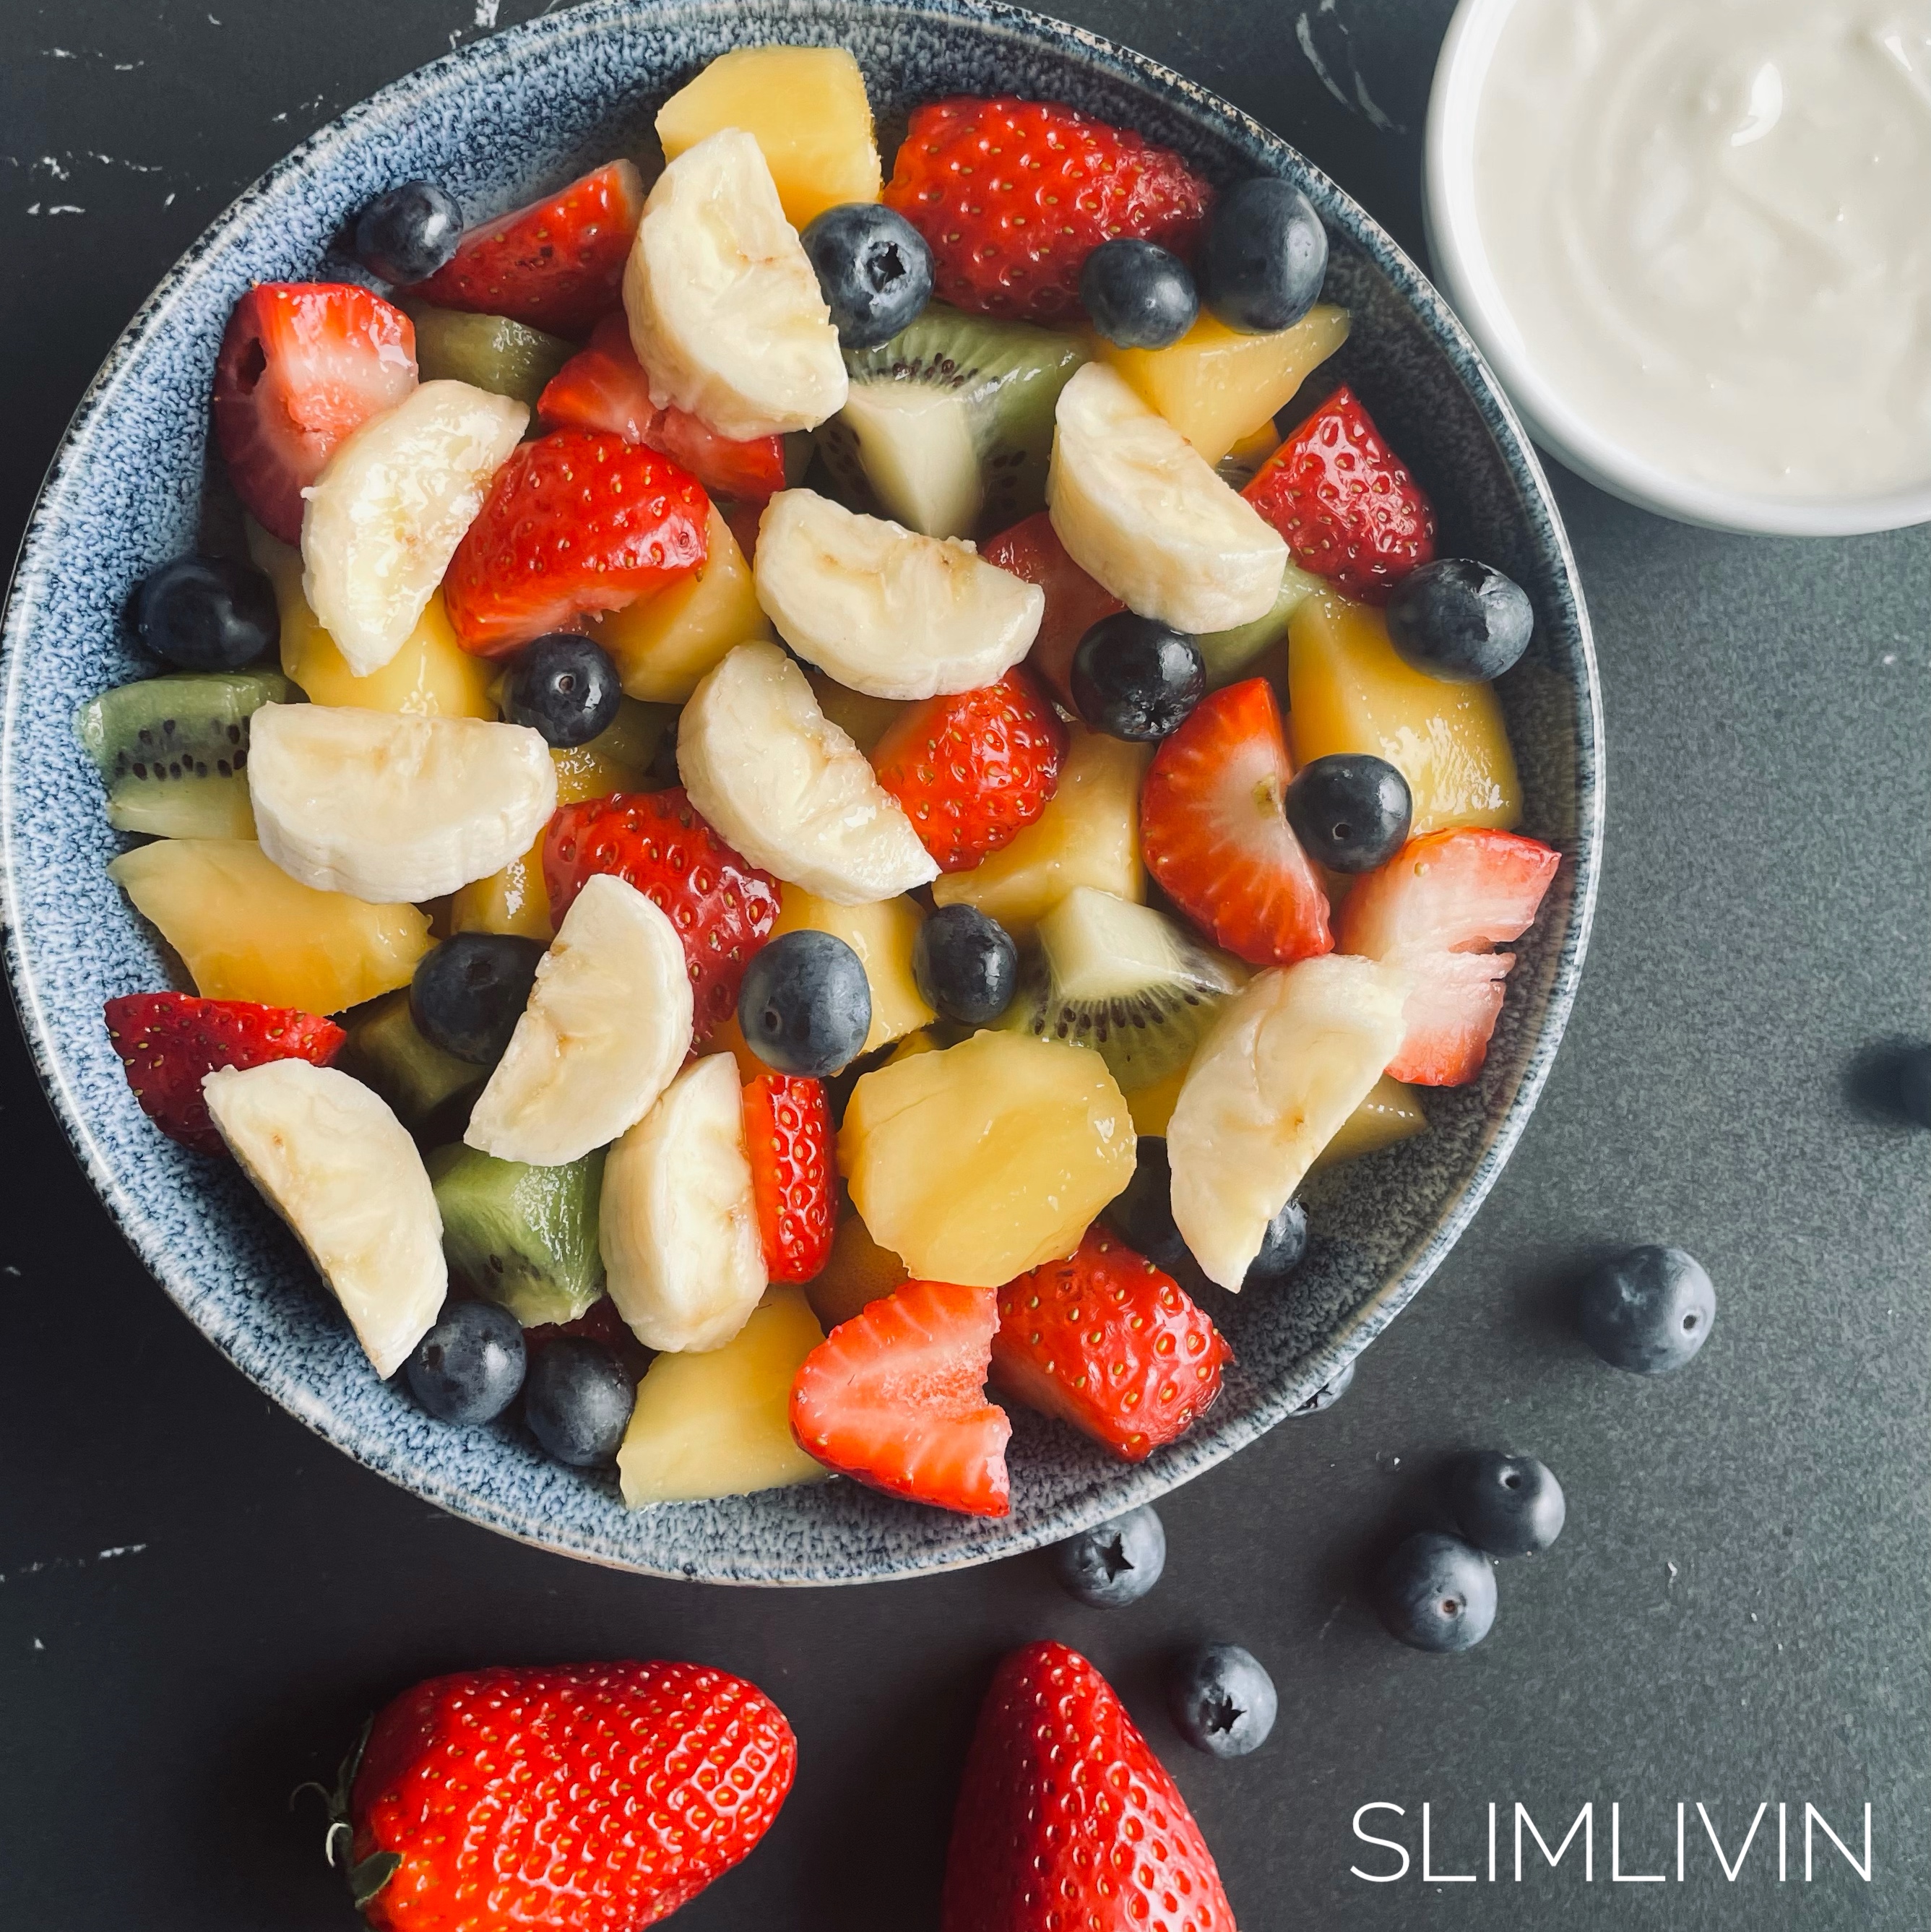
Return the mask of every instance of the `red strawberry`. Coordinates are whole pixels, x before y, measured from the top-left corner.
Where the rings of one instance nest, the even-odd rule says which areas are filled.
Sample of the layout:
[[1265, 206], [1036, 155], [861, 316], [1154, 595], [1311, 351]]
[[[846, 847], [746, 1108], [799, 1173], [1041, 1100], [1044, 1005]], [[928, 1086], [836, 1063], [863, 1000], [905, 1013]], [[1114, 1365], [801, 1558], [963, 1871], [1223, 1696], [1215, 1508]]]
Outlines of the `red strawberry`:
[[979, 1714], [953, 1818], [940, 1932], [1235, 1932], [1234, 1920], [1211, 1854], [1181, 1795], [1105, 1680], [1085, 1658], [1059, 1642], [1036, 1642], [1008, 1655], [998, 1667]]
[[686, 1903], [753, 1851], [782, 1807], [796, 1772], [796, 1739], [781, 1712], [754, 1685], [720, 1670], [687, 1663], [622, 1661], [538, 1667], [480, 1669], [430, 1679], [403, 1694], [378, 1714], [332, 1798], [329, 1856], [346, 1864], [353, 1900], [377, 1932], [641, 1932]]
[[790, 1425], [799, 1445], [826, 1466], [892, 1495], [971, 1514], [1001, 1517], [1009, 1512], [1009, 1484], [1004, 1454], [1011, 1426], [1003, 1411], [985, 1401], [983, 1388], [997, 1315], [994, 1290], [910, 1280], [841, 1325], [800, 1364], [790, 1394]]
[[362, 287], [343, 284], [258, 284], [239, 300], [229, 320], [217, 360], [211, 400], [214, 432], [235, 489], [246, 507], [265, 529], [289, 544], [300, 541], [305, 485], [313, 483], [334, 449], [364, 422], [403, 401], [417, 380], [414, 325], [405, 314]]
[[599, 319], [620, 306], [622, 272], [644, 208], [645, 188], [637, 167], [626, 160], [598, 167], [548, 198], [468, 230], [452, 260], [409, 292], [425, 303], [445, 308], [507, 316], [530, 327], [580, 340]]
[[1101, 242], [1120, 236], [1150, 241], [1189, 257], [1211, 201], [1212, 189], [1175, 153], [1059, 104], [955, 96], [915, 110], [883, 200], [919, 229], [934, 251], [937, 296], [967, 311], [1049, 322], [1078, 313], [1079, 276], [1087, 256]]
[[924, 700], [895, 721], [871, 754], [880, 784], [903, 808], [927, 850], [945, 873], [967, 869], [1008, 843], [1039, 815], [1054, 794], [1068, 742], [1065, 728], [1036, 682], [1016, 667], [993, 685]]
[[443, 583], [446, 611], [463, 648], [482, 657], [506, 656], [533, 638], [569, 626], [583, 614], [619, 609], [701, 566], [706, 556], [709, 501], [694, 478], [660, 453], [608, 434], [564, 430], [520, 446], [496, 472], [481, 508], [459, 544]]
[[1137, 1462], [1182, 1434], [1217, 1398], [1229, 1349], [1212, 1322], [1173, 1279], [1107, 1232], [1095, 1226], [1071, 1258], [1042, 1264], [998, 1291], [1000, 1324], [992, 1345], [992, 1376], [999, 1388], [1039, 1411], [1060, 1418], [1091, 1436], [1124, 1462]]
[[1310, 572], [1330, 578], [1348, 596], [1375, 603], [1384, 602], [1400, 578], [1434, 557], [1436, 525], [1432, 506], [1414, 477], [1387, 445], [1353, 392], [1343, 386], [1292, 431], [1241, 493], [1287, 542], [1296, 564]]
[[1080, 640], [1093, 625], [1126, 608], [1071, 560], [1045, 513], [1042, 511], [988, 540], [981, 550], [986, 560], [1045, 590], [1045, 611], [1027, 662], [1069, 710], [1075, 710], [1070, 688], [1072, 657]]
[[586, 879], [598, 873], [614, 873], [642, 892], [669, 916], [683, 941], [693, 987], [697, 1037], [734, 1012], [745, 968], [769, 935], [779, 911], [777, 882], [730, 848], [691, 806], [682, 788], [649, 793], [617, 793], [563, 806], [552, 818], [544, 838], [544, 874], [553, 920], [559, 926]]
[[280, 1059], [299, 1058], [322, 1066], [331, 1062], [347, 1037], [343, 1029], [330, 1019], [296, 1010], [275, 1008], [246, 1001], [211, 1000], [171, 992], [119, 997], [106, 1002], [104, 1011], [109, 1041], [122, 1060], [129, 1084], [142, 1109], [169, 1137], [197, 1151], [220, 1155], [226, 1148], [207, 1110], [200, 1084], [206, 1073], [225, 1067], [242, 1069]]
[[1480, 1073], [1515, 956], [1489, 950], [1521, 935], [1531, 925], [1561, 862], [1559, 853], [1532, 838], [1492, 830], [1462, 828], [1413, 839], [1388, 863], [1354, 882], [1339, 920], [1340, 949], [1406, 968], [1415, 982], [1405, 1012], [1408, 1033], [1387, 1072], [1397, 1080], [1435, 1086], [1465, 1084]]
[[808, 1282], [823, 1268], [831, 1252], [836, 1215], [831, 1122], [824, 1088], [817, 1078], [771, 1073], [760, 1076], [744, 1089], [744, 1108], [746, 1143], [768, 1276], [775, 1282]]
[[1286, 964], [1332, 950], [1328, 903], [1318, 874], [1285, 819], [1283, 801], [1292, 771], [1276, 694], [1264, 680], [1252, 678], [1208, 695], [1158, 749], [1141, 790], [1141, 841], [1147, 866], [1169, 898], [1224, 947], [1254, 964]]

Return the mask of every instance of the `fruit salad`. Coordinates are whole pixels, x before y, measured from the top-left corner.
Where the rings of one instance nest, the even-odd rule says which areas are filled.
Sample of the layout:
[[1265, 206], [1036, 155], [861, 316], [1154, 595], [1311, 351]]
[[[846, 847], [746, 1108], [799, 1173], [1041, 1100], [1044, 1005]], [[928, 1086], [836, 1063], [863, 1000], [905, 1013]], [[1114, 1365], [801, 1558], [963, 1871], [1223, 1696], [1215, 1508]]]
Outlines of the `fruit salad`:
[[1522, 793], [1495, 688], [1531, 640], [1529, 598], [1480, 560], [1438, 556], [1430, 499], [1354, 390], [1321, 374], [1350, 322], [1323, 295], [1328, 240], [1312, 206], [1282, 180], [1210, 181], [1181, 155], [1054, 102], [954, 97], [918, 106], [888, 167], [857, 64], [838, 48], [750, 46], [717, 59], [663, 106], [658, 154], [616, 158], [519, 209], [477, 223], [436, 182], [399, 183], [351, 223], [356, 280], [257, 285], [235, 306], [214, 369], [211, 489], [239, 498], [246, 546], [166, 562], [138, 586], [133, 621], [160, 672], [93, 698], [76, 722], [127, 846], [109, 868], [179, 967], [177, 989], [130, 988], [103, 1016], [139, 1106], [195, 1158], [233, 1159], [295, 1233], [381, 1376], [451, 1428], [516, 1418], [547, 1455], [614, 1476], [632, 1507], [847, 1477], [916, 1504], [997, 1516], [1010, 1508], [1009, 1408], [1030, 1407], [1130, 1463], [1174, 1441], [1213, 1406], [1232, 1354], [1214, 1318], [1230, 1294], [1277, 1295], [1309, 1249], [1308, 1175], [1426, 1129], [1422, 1092], [1478, 1078], [1514, 960], [1560, 861], [1518, 826]]

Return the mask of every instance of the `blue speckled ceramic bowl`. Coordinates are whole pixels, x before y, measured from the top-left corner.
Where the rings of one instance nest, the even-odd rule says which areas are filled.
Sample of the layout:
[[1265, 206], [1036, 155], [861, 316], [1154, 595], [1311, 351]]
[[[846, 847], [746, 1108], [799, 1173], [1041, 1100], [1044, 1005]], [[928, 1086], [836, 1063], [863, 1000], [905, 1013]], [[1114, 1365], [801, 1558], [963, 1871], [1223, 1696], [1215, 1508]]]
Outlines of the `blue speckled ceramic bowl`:
[[[1374, 1338], [1429, 1278], [1493, 1183], [1532, 1110], [1569, 1012], [1588, 932], [1600, 848], [1600, 703], [1587, 622], [1567, 542], [1535, 458], [1492, 378], [1437, 294], [1373, 220], [1282, 140], [1169, 70], [1085, 33], [1003, 6], [951, 0], [675, 0], [655, 6], [613, 1], [545, 17], [457, 52], [401, 81], [322, 130], [237, 201], [175, 269], [127, 330], [79, 406], [28, 529], [6, 619], [0, 801], [8, 964], [24, 1026], [55, 1108], [106, 1204], [166, 1292], [220, 1349], [295, 1415], [370, 1467], [451, 1512], [545, 1547], [638, 1571], [736, 1582], [825, 1582], [898, 1576], [988, 1560], [1056, 1539], [1187, 1480], [1290, 1414]], [[1183, 1441], [1126, 1470], [1060, 1426], [1016, 1413], [1011, 1516], [994, 1524], [894, 1502], [848, 1482], [626, 1514], [611, 1484], [548, 1462], [514, 1429], [469, 1432], [438, 1426], [373, 1373], [291, 1239], [233, 1168], [187, 1154], [151, 1128], [130, 1094], [100, 1018], [105, 998], [166, 983], [163, 958], [103, 870], [119, 843], [68, 722], [79, 698], [152, 668], [129, 649], [119, 616], [130, 586], [196, 531], [209, 382], [224, 318], [250, 280], [343, 274], [330, 244], [345, 214], [397, 179], [438, 178], [475, 214], [493, 213], [613, 154], [649, 154], [655, 105], [725, 48], [769, 40], [842, 44], [864, 66], [886, 140], [911, 104], [953, 91], [1060, 98], [1175, 146], [1219, 181], [1265, 170], [1294, 179], [1315, 200], [1334, 238], [1328, 290], [1356, 319], [1339, 367], [1428, 487], [1443, 516], [1445, 551], [1492, 559], [1531, 590], [1539, 618], [1532, 653], [1501, 687], [1525, 785], [1527, 826], [1567, 859], [1515, 973], [1485, 1074], [1474, 1088], [1429, 1096], [1430, 1132], [1310, 1184], [1312, 1256], [1286, 1292], [1213, 1299], [1238, 1358], [1217, 1408]]]

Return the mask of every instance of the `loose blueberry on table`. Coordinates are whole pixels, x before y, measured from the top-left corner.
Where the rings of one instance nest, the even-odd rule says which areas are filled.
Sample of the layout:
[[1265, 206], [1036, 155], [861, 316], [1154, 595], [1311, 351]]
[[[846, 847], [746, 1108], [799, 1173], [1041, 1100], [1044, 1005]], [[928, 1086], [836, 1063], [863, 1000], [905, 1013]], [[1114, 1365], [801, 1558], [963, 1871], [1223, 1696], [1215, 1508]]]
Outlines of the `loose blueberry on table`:
[[1155, 1586], [1164, 1570], [1167, 1547], [1164, 1526], [1151, 1505], [1142, 1505], [1061, 1542], [1053, 1551], [1054, 1567], [1063, 1588], [1077, 1600], [1093, 1608], [1120, 1608], [1138, 1601]]
[[1465, 1538], [1492, 1556], [1505, 1558], [1532, 1554], [1549, 1549], [1560, 1535], [1566, 1520], [1566, 1500], [1561, 1485], [1548, 1467], [1534, 1457], [1495, 1451], [1473, 1452], [1457, 1460], [1450, 1472], [1448, 1489], [1450, 1506]]
[[1488, 1556], [1461, 1538], [1433, 1532], [1419, 1532], [1403, 1540], [1381, 1564], [1375, 1580], [1375, 1606], [1388, 1633], [1411, 1647], [1440, 1653], [1464, 1651], [1482, 1642], [1492, 1627], [1496, 1607], [1496, 1580]]
[[1597, 1265], [1583, 1280], [1578, 1300], [1578, 1316], [1584, 1340], [1610, 1365], [1648, 1376], [1671, 1372], [1688, 1364], [1704, 1346], [1714, 1322], [1714, 1289], [1708, 1274], [1693, 1257], [1675, 1247], [1648, 1245], [1629, 1249]]
[[1264, 1744], [1274, 1726], [1278, 1697], [1271, 1677], [1250, 1652], [1237, 1644], [1216, 1643], [1201, 1646], [1176, 1660], [1168, 1674], [1167, 1701], [1174, 1722], [1187, 1742], [1201, 1751], [1223, 1759], [1244, 1756]]

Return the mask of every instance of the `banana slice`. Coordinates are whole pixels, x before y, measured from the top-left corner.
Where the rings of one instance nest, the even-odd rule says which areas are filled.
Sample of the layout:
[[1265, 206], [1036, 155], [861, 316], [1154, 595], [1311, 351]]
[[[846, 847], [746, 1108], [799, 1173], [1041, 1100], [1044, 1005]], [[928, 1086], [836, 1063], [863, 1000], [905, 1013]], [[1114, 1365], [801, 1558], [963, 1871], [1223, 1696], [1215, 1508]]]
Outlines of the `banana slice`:
[[700, 1058], [680, 1074], [649, 1114], [610, 1148], [605, 1162], [600, 1202], [599, 1240], [611, 1297], [619, 1313], [646, 1346], [668, 1352], [718, 1349], [737, 1336], [766, 1289], [766, 1276], [744, 1132], [742, 1099], [735, 1060], [727, 1053]]
[[354, 675], [364, 677], [390, 663], [411, 634], [484, 500], [493, 474], [516, 447], [529, 420], [526, 405], [454, 380], [422, 382], [398, 406], [364, 424], [337, 449], [306, 496], [301, 537], [304, 596]]
[[1408, 976], [1396, 968], [1333, 953], [1261, 973], [1224, 1007], [1190, 1065], [1166, 1131], [1174, 1220], [1184, 1241], [1210, 1280], [1238, 1292], [1270, 1221], [1291, 1196], [1314, 1160], [1375, 1085], [1402, 1040]]
[[370, 1089], [343, 1072], [292, 1058], [206, 1075], [202, 1088], [211, 1119], [247, 1175], [298, 1238], [343, 1309], [379, 1377], [394, 1375], [434, 1322], [447, 1294], [441, 1220], [431, 1184], [415, 1144], [387, 1106]]
[[754, 584], [760, 604], [793, 650], [849, 688], [876, 698], [910, 700], [992, 684], [1027, 653], [1045, 614], [1044, 591], [981, 559], [969, 542], [924, 537], [890, 521], [856, 514], [810, 490], [791, 490], [774, 495], [762, 517], [754, 560]]
[[623, 296], [633, 346], [649, 378], [653, 403], [688, 410], [725, 438], [744, 440], [811, 428], [844, 405], [849, 384], [836, 330], [799, 238], [785, 218], [769, 166], [752, 135], [732, 128], [696, 143], [670, 164], [652, 188], [625, 270]]
[[528, 850], [556, 807], [556, 768], [541, 736], [528, 728], [470, 718], [416, 716], [345, 706], [267, 704], [251, 717], [247, 773], [257, 834], [263, 852], [298, 883], [382, 904], [429, 900], [491, 874]]
[[533, 991], [504, 1054], [475, 1104], [463, 1137], [467, 1144], [499, 1158], [543, 1167], [565, 1165], [614, 1140], [652, 1109], [688, 1052], [694, 1023], [693, 998], [684, 946], [668, 916], [643, 894], [615, 874], [597, 874], [584, 884], [538, 968]]
[[1060, 395], [1047, 492], [1051, 524], [1073, 560], [1135, 612], [1195, 634], [1228, 630], [1266, 616], [1279, 597], [1289, 556], [1284, 539], [1111, 367], [1093, 362], [1078, 370]]
[[678, 721], [677, 753], [679, 775], [696, 808], [746, 858], [790, 884], [838, 905], [861, 905], [895, 897], [937, 877], [937, 868], [900, 806], [878, 783], [870, 764], [846, 732], [826, 718], [802, 671], [777, 645], [760, 642], [738, 645], [700, 682]]

